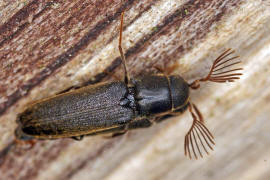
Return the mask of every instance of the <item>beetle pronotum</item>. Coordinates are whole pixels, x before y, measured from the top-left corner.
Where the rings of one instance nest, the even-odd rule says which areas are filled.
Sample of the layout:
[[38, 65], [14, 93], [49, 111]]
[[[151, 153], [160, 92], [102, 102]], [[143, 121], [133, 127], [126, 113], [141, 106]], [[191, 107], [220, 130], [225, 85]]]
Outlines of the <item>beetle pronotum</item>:
[[235, 73], [243, 68], [226, 69], [241, 62], [240, 61], [232, 62], [239, 56], [229, 57], [234, 51], [229, 49], [222, 53], [214, 62], [207, 76], [197, 80], [189, 84], [179, 75], [168, 75], [164, 73], [153, 74], [135, 78], [130, 78], [127, 68], [125, 56], [122, 49], [122, 36], [124, 12], [122, 12], [121, 19], [119, 41], [119, 49], [124, 69], [124, 81], [118, 81], [101, 83], [84, 87], [41, 100], [30, 105], [19, 115], [17, 120], [18, 126], [15, 132], [17, 139], [25, 140], [38, 139], [53, 139], [70, 137], [79, 140], [86, 135], [93, 135], [109, 133], [116, 135], [122, 134], [131, 129], [149, 127], [167, 114], [177, 115], [188, 109], [192, 115], [193, 121], [192, 125], [185, 137], [184, 147], [185, 155], [190, 158], [194, 157], [197, 159], [199, 154], [203, 158], [202, 148], [207, 154], [209, 149], [213, 149], [214, 139], [211, 133], [207, 128], [204, 123], [203, 117], [197, 107], [189, 100], [189, 89], [199, 89], [200, 82], [209, 81], [221, 83], [226, 82], [232, 82], [238, 79], [241, 73]]

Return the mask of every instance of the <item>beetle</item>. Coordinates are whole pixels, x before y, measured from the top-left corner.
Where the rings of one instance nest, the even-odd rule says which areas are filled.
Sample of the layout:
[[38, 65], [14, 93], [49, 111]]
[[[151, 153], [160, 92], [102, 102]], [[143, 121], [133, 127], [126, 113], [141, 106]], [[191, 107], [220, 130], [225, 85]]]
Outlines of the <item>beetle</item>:
[[189, 84], [180, 75], [169, 75], [156, 68], [161, 72], [154, 74], [145, 75], [131, 79], [127, 70], [126, 61], [122, 47], [122, 37], [124, 13], [122, 11], [121, 18], [119, 40], [119, 49], [120, 55], [124, 69], [124, 81], [105, 82], [86, 86], [81, 88], [56, 95], [36, 102], [28, 106], [17, 118], [18, 127], [15, 131], [16, 138], [20, 140], [47, 139], [72, 138], [76, 140], [80, 140], [86, 135], [94, 135], [111, 133], [115, 136], [123, 134], [129, 130], [139, 128], [145, 128], [150, 127], [153, 123], [158, 122], [167, 115], [178, 115], [188, 109], [192, 115], [193, 121], [192, 125], [185, 137], [184, 147], [185, 155], [190, 158], [194, 157], [197, 159], [199, 155], [203, 157], [202, 148], [208, 155], [208, 151], [214, 144], [214, 137], [205, 125], [202, 115], [197, 107], [190, 100], [190, 89], [198, 89], [200, 86], [200, 82], [209, 81], [221, 83], [235, 81], [242, 74], [234, 71], [242, 70], [242, 68], [228, 69], [230, 67], [239, 63], [241, 61], [233, 62], [239, 56], [228, 57], [235, 52], [229, 49], [222, 53], [214, 62], [207, 76], [197, 80]]

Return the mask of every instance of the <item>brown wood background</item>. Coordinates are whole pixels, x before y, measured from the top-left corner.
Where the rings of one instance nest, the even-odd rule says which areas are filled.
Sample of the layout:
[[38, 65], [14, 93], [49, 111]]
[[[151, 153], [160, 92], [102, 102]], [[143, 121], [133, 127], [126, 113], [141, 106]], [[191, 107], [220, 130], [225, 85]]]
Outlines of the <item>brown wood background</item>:
[[[270, 173], [270, 104], [270, 0], [126, 0], [122, 2], [118, 0], [81, 0], [67, 1], [31, 0], [17, 1], [0, 1], [0, 179], [64, 179], [193, 179], [270, 179]], [[244, 74], [240, 80], [232, 84], [219, 84], [209, 83], [199, 90], [192, 92], [192, 101], [197, 104], [204, 116], [207, 125], [214, 135], [216, 143], [215, 151], [199, 160], [190, 160], [184, 157], [183, 148], [184, 137], [191, 123], [191, 118], [189, 113], [170, 119], [151, 128], [133, 131], [124, 136], [108, 139], [99, 136], [86, 138], [79, 142], [68, 139], [49, 141], [40, 141], [30, 150], [12, 147], [16, 117], [30, 102], [58, 93], [71, 86], [81, 85], [87, 82], [93, 83], [112, 79], [106, 71], [121, 77], [123, 73], [117, 46], [120, 12], [126, 10], [123, 43], [127, 58], [129, 70], [133, 77], [141, 73], [154, 71], [154, 64], [167, 68], [179, 64], [174, 73], [183, 75], [186, 80], [191, 81], [206, 74], [212, 61], [227, 48], [234, 48], [243, 62]]]

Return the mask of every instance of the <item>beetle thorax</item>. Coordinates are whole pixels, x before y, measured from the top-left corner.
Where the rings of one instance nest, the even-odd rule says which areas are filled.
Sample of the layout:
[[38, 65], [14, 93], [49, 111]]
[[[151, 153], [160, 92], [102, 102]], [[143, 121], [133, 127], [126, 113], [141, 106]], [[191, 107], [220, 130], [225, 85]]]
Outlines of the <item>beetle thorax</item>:
[[189, 95], [189, 88], [187, 83], [179, 76], [167, 76], [157, 74], [159, 75], [147, 75], [133, 80], [134, 86], [134, 96], [137, 110], [140, 115], [145, 116], [150, 116], [172, 111], [174, 109], [178, 109], [185, 105], [186, 105]]

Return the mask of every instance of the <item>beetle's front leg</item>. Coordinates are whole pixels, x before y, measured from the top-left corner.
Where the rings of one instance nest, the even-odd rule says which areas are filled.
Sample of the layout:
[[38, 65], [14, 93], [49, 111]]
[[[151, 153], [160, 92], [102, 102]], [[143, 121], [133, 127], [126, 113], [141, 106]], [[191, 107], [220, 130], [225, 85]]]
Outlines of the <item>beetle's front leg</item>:
[[150, 119], [144, 118], [142, 119], [141, 119], [134, 121], [129, 124], [128, 125], [128, 130], [132, 129], [143, 128], [147, 128], [151, 126], [155, 120], [156, 119]]
[[136, 120], [132, 122], [125, 126], [125, 129], [122, 130], [122, 132], [117, 132], [112, 135], [112, 137], [114, 137], [122, 135], [126, 133], [127, 133], [128, 130], [136, 129], [141, 128], [147, 128], [149, 127], [155, 122], [156, 118], [152, 119], [143, 118], [143, 119]]

